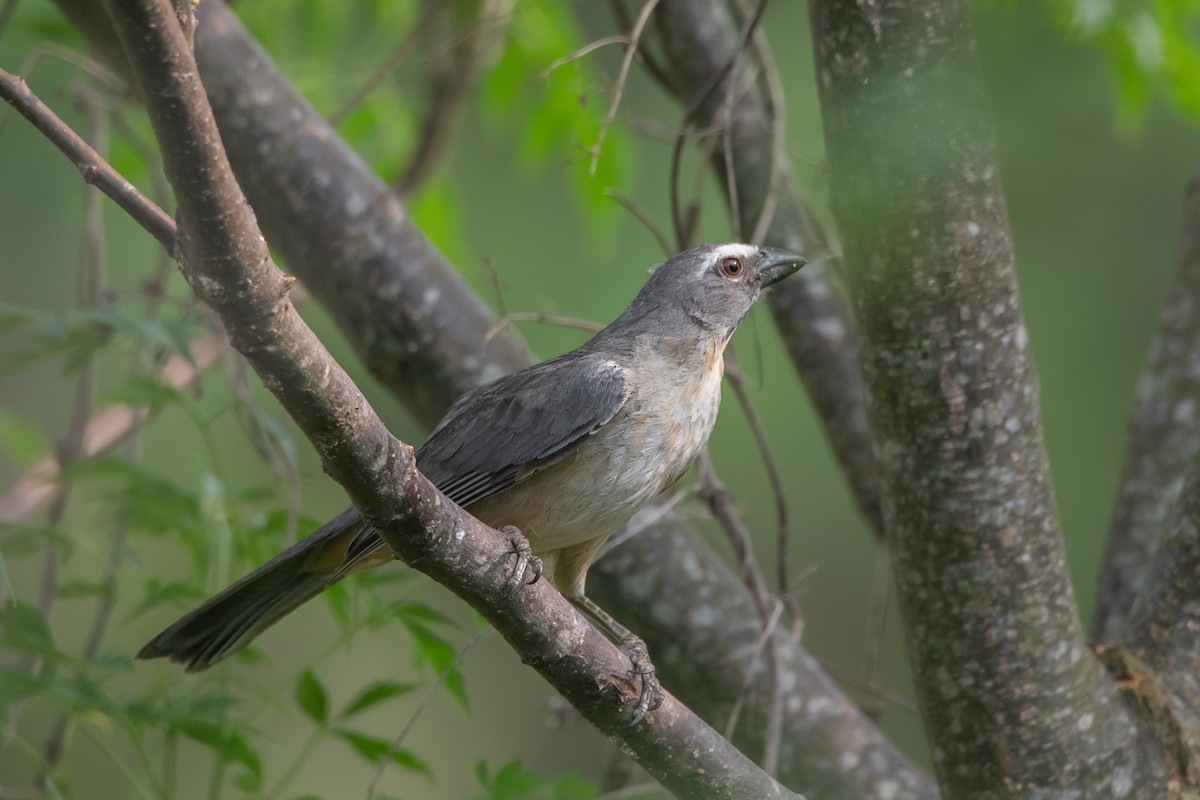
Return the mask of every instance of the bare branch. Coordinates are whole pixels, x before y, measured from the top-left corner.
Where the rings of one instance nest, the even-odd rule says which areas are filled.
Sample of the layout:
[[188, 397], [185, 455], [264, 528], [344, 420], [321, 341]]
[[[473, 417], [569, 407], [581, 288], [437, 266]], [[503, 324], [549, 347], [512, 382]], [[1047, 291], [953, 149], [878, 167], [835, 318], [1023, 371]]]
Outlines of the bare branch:
[[601, 127], [595, 143], [591, 149], [591, 159], [589, 174], [595, 174], [603, 142], [612, 123], [615, 119], [624, 91], [632, 63], [637, 52], [640, 39], [654, 9], [661, 0], [646, 0], [629, 33], [624, 56], [613, 89], [613, 96], [609, 109], [601, 123]]
[[612, 35], [595, 40], [582, 47], [575, 52], [551, 62], [539, 75], [540, 79], [545, 80], [555, 71], [566, 64], [574, 62], [603, 47], [614, 44], [620, 44], [630, 48], [631, 44], [630, 37], [622, 35]]
[[1018, 299], [1012, 245], [989, 130], [975, 100], [982, 92], [967, 1], [958, 0], [861, 4], [854, 0], [814, 0], [811, 10], [834, 213], [842, 233], [859, 323], [867, 402], [885, 499], [887, 532], [919, 699], [943, 789], [948, 796], [1028, 797], [1031, 791], [1113, 797], [1136, 786], [1139, 797], [1163, 796], [1160, 764], [1140, 752], [1138, 725], [1086, 645], [1067, 571], [1042, 435], [1037, 380]]

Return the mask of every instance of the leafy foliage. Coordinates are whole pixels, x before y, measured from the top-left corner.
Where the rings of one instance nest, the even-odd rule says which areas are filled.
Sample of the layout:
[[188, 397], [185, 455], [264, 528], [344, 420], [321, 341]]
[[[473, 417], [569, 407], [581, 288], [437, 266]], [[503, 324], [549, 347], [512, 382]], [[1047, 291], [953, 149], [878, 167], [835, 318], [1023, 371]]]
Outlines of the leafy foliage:
[[567, 775], [550, 783], [524, 768], [519, 760], [508, 762], [492, 773], [483, 761], [476, 763], [475, 774], [483, 789], [482, 793], [476, 796], [476, 800], [590, 800], [598, 796], [598, 790], [594, 785], [575, 776]]
[[1154, 89], [1160, 89], [1178, 111], [1194, 122], [1200, 122], [1200, 3], [1195, 0], [1059, 0], [1058, 17], [1064, 28], [1081, 40], [1098, 45], [1107, 55], [1115, 75], [1118, 101], [1118, 122], [1127, 130], [1140, 124]]

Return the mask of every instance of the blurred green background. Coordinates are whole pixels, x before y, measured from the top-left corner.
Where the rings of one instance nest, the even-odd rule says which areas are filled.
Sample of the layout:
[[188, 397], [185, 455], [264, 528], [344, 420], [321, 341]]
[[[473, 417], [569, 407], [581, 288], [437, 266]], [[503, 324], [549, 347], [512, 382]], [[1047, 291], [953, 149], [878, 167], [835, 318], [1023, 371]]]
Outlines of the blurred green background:
[[[990, 2], [976, 7], [976, 32], [994, 121], [1028, 327], [1040, 372], [1046, 434], [1077, 595], [1086, 620], [1121, 463], [1126, 420], [1158, 305], [1177, 252], [1182, 191], [1200, 161], [1197, 129], [1151, 84], [1143, 114], [1122, 110], [1110, 56], [1066, 32], [1048, 4]], [[600, 192], [609, 186], [634, 199], [666, 229], [669, 141], [656, 134], [677, 126], [681, 109], [636, 68], [594, 178], [587, 176], [586, 154], [608, 102], [621, 53], [607, 47], [541, 81], [536, 72], [587, 41], [615, 32], [604, 3], [522, 0], [510, 25], [513, 41], [464, 113], [445, 166], [411, 203], [417, 220], [493, 308], [498, 284], [506, 311], [563, 314], [606, 323], [624, 307], [661, 254], [644, 227]], [[226, 370], [218, 368], [183, 402], [170, 405], [148, 426], [143, 466], [217, 509], [208, 554], [181, 546], [169, 536], [135, 537], [116, 586], [117, 610], [101, 650], [116, 666], [104, 689], [114, 699], [154, 686], [165, 698], [197, 691], [176, 667], [160, 663], [119, 664], [189, 602], [133, 614], [149, 578], [203, 580], [205, 592], [223, 586], [269, 545], [239, 543], [245, 519], [226, 515], [238, 493], [279, 484], [245, 435]], [[854, 507], [766, 314], [759, 311], [736, 337], [787, 484], [793, 536], [791, 572], [805, 615], [804, 644], [821, 659], [851, 674], [860, 672], [875, 548]], [[615, 751], [584, 723], [549, 701], [549, 689], [492, 634], [462, 657], [469, 710], [437, 691], [404, 743], [431, 766], [434, 779], [393, 767], [380, 791], [405, 798], [466, 797], [479, 791], [471, 766], [484, 759], [493, 769], [514, 758], [547, 779], [574, 772], [594, 781], [607, 768]], [[290, 617], [260, 640], [261, 663], [225, 665], [207, 680], [247, 698], [232, 714], [255, 713], [269, 788], [300, 753], [302, 763], [283, 796], [363, 797], [374, 772], [339, 741], [310, 742], [312, 726], [290, 700], [296, 670], [326, 652], [314, 668], [337, 706], [373, 679], [429, 679], [394, 626], [364, 632], [329, 655], [339, 630], [317, 602]], [[83, 186], [76, 171], [21, 119], [11, 118], [0, 131], [0, 301], [10, 306], [53, 311], [74, 306], [81, 245]], [[318, 110], [329, 114], [367, 77], [414, 20], [415, 3], [338, 3], [241, 3], [242, 16]], [[0, 485], [8, 486], [38, 451], [64, 437], [75, 385], [58, 359], [45, 359], [0, 373], [7, 453], [0, 453]], [[804, 4], [773, 2], [763, 21], [787, 90], [788, 153], [816, 202], [823, 205], [822, 143]], [[413, 142], [423, 57], [414, 56], [342, 128], [360, 152], [390, 178]], [[773, 504], [741, 409], [728, 397], [711, 443], [715, 463], [758, 539], [762, 563], [773, 566]], [[66, 766], [77, 797], [129, 796], [121, 761], [138, 771], [139, 754], [98, 710], [81, 718]], [[102, 573], [115, 516], [102, 488], [86, 483], [73, 494], [62, 527], [73, 543], [62, 574], [92, 581]], [[107, 286], [112, 298], [133, 308], [158, 258], [155, 243], [106, 203]], [[0, 745], [0, 786], [21, 786], [37, 772], [25, 744], [42, 742], [54, 718], [51, 707], [32, 699], [9, 717]], [[46, 40], [82, 46], [46, 2], [25, 0], [0, 41], [0, 66], [13, 71]], [[419, 443], [425, 434], [371, 381], [321, 309], [309, 301], [301, 311], [404, 440]], [[458, 623], [442, 633], [457, 648], [480, 627], [463, 605], [420, 575], [378, 589], [381, 598], [429, 603]], [[345, 504], [304, 442], [293, 434], [305, 516], [320, 522]], [[30, 78], [33, 89], [80, 131], [87, 126], [73, 95], [78, 69], [46, 58]], [[58, 647], [77, 654], [90, 623], [95, 597], [60, 598], [50, 622]], [[35, 603], [43, 562], [37, 553], [13, 552], [0, 542], [6, 579], [16, 599]], [[179, 797], [205, 796], [213, 771], [208, 754], [192, 744], [179, 750]], [[419, 690], [371, 711], [361, 726], [390, 740], [421, 703]], [[884, 686], [908, 695], [902, 636], [893, 603], [883, 647]], [[135, 345], [119, 337], [100, 356], [99, 397], [124, 386]], [[583, 341], [577, 331], [523, 323], [520, 328], [540, 358], [554, 355]], [[918, 760], [927, 760], [916, 714], [891, 706], [881, 722]], [[702, 238], [718, 242], [731, 234], [709, 178]], [[112, 146], [113, 161], [148, 189], [150, 172], [126, 143]], [[169, 314], [184, 307], [188, 288], [171, 269]], [[291, 426], [251, 376], [257, 403], [286, 430]], [[695, 502], [687, 509], [718, 548], [729, 550]], [[282, 493], [275, 487], [257, 507], [278, 507]], [[146, 124], [128, 108], [127, 123], [145, 137]]]

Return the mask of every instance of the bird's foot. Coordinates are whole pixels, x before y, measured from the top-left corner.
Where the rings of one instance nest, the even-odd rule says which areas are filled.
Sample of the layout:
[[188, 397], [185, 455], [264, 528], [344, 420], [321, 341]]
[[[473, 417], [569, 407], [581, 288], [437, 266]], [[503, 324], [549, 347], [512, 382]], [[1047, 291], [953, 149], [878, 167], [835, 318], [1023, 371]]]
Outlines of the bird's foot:
[[[541, 559], [534, 555], [528, 540], [519, 529], [513, 526], [503, 526], [500, 531], [508, 536], [512, 548], [505, 552], [504, 556], [516, 556], [510, 577], [510, 582], [507, 592], [508, 596], [514, 595], [522, 585], [532, 585], [540, 579], [543, 569], [543, 565]], [[532, 576], [529, 580], [525, 580], [526, 572], [531, 572]]]
[[662, 687], [656, 676], [655, 669], [649, 658], [648, 649], [643, 640], [629, 633], [620, 644], [619, 648], [630, 659], [631, 665], [630, 674], [639, 686], [638, 700], [628, 727], [635, 727], [645, 719], [646, 714], [659, 708], [664, 700]]

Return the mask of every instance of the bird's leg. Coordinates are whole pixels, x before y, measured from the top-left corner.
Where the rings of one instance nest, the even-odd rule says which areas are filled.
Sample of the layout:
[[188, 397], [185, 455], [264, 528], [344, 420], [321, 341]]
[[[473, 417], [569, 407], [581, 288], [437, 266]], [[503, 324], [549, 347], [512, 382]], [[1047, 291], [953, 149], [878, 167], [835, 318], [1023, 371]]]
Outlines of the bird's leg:
[[[541, 559], [534, 555], [527, 539], [517, 527], [506, 525], [498, 530], [509, 537], [511, 549], [505, 552], [505, 556], [516, 556], [509, 584], [506, 595], [511, 596], [523, 585], [532, 585], [541, 578], [543, 567]], [[526, 581], [525, 576], [527, 570], [532, 571], [532, 578]]]
[[662, 688], [656, 677], [645, 643], [585, 595], [586, 572], [597, 552], [608, 537], [603, 536], [557, 551], [553, 574], [555, 584], [574, 605], [630, 659], [631, 665], [630, 673], [639, 688], [638, 698], [630, 725], [636, 725], [642, 721], [647, 713], [659, 707], [663, 701]]
[[631, 727], [640, 723], [648, 712], [655, 710], [661, 705], [664, 699], [661, 685], [657, 678], [644, 641], [619, 623], [593, 601], [581, 592], [574, 595], [568, 595], [568, 599], [602, 632], [612, 640], [631, 661], [631, 673], [640, 684], [638, 700], [633, 716], [629, 723]]

